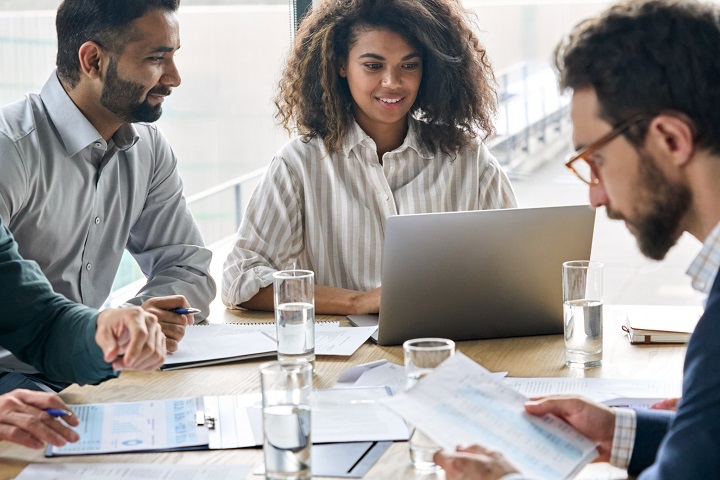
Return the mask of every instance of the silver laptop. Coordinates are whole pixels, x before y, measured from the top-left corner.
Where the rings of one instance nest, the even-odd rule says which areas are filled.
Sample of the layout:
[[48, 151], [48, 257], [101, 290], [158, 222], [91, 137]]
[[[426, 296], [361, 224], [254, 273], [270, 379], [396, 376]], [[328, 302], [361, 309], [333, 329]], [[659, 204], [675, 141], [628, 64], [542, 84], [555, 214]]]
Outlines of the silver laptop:
[[392, 216], [387, 220], [382, 268], [382, 286], [380, 316], [352, 315], [348, 317], [353, 324], [362, 326], [378, 324], [377, 340], [380, 345], [396, 345], [413, 338], [434, 336], [462, 340], [563, 333], [561, 267], [564, 261], [590, 258], [595, 211], [587, 205]]

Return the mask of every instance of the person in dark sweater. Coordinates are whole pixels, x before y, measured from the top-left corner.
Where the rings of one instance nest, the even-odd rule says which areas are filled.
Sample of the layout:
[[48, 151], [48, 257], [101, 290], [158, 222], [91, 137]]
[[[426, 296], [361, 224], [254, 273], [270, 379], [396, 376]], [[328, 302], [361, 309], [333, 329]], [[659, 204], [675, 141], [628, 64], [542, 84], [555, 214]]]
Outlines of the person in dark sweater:
[[[99, 311], [70, 301], [54, 291], [36, 263], [22, 258], [10, 232], [0, 220], [0, 337], [0, 345], [10, 351], [19, 359], [32, 365], [49, 378], [62, 382], [97, 383], [115, 376], [121, 370], [154, 370], [164, 363], [166, 352], [165, 337], [155, 316], [136, 306]], [[78, 439], [77, 434], [45, 410], [54, 409], [69, 412], [61, 417], [68, 425], [77, 426], [79, 422], [64, 402], [56, 394], [16, 388], [23, 385], [23, 377], [15, 373], [1, 372], [0, 377], [0, 440], [7, 440], [33, 448], [41, 448], [46, 441], [58, 446]]]

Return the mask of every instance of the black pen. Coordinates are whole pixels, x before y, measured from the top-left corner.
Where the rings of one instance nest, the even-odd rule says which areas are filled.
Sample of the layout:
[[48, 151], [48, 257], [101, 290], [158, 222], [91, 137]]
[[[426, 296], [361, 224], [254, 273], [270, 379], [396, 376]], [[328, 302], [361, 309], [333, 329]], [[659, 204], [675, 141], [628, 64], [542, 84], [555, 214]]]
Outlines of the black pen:
[[177, 308], [169, 310], [170, 312], [183, 315], [184, 314], [196, 314], [201, 312], [201, 310], [196, 308]]

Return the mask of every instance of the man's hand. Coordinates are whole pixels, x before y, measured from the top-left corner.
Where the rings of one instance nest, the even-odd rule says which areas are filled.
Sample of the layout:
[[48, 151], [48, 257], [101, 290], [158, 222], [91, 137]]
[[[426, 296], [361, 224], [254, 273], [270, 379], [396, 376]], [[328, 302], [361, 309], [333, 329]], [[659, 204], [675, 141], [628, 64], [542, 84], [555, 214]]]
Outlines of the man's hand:
[[681, 399], [680, 397], [670, 398], [664, 399], [650, 406], [651, 409], [664, 410], [676, 411], [679, 403]]
[[62, 446], [69, 442], [75, 442], [79, 440], [79, 435], [63, 423], [63, 419], [68, 425], [75, 426], [80, 425], [77, 417], [73, 415], [63, 416], [61, 420], [53, 417], [43, 410], [50, 408], [71, 411], [69, 407], [55, 394], [18, 389], [0, 396], [0, 440], [7, 440], [31, 448], [42, 448], [46, 442], [56, 446]]
[[156, 317], [139, 307], [132, 306], [116, 309], [107, 309], [101, 312], [97, 319], [96, 341], [104, 353], [105, 362], [111, 362], [114, 370], [142, 370], [149, 371], [154, 370], [164, 363], [166, 352], [166, 340]]
[[457, 452], [437, 452], [434, 456], [435, 463], [445, 470], [445, 476], [447, 480], [496, 480], [508, 474], [518, 472], [517, 468], [507, 461], [501, 453], [490, 450], [478, 445], [467, 447], [458, 447]]
[[525, 409], [528, 413], [539, 416], [547, 414], [552, 414], [560, 418], [569, 424], [586, 437], [597, 444], [599, 456], [594, 462], [607, 462], [610, 458], [615, 425], [615, 414], [609, 407], [580, 397], [564, 396], [545, 397], [537, 401], [530, 401], [525, 404]]
[[173, 296], [159, 297], [149, 299], [142, 304], [142, 308], [146, 311], [156, 316], [160, 323], [163, 332], [166, 338], [167, 351], [173, 352], [177, 350], [178, 344], [184, 336], [186, 326], [194, 324], [194, 316], [177, 314], [169, 311], [176, 308], [190, 308], [191, 306], [183, 295], [177, 295]]

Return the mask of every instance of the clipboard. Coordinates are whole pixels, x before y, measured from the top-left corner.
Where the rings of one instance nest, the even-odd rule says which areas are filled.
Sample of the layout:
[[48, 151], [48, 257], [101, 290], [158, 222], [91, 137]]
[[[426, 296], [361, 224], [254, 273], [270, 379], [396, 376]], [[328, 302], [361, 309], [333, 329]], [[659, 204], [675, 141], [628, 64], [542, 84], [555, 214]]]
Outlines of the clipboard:
[[[45, 451], [45, 457], [117, 453], [244, 448], [263, 445], [261, 395], [257, 394], [194, 397], [134, 402], [76, 405], [71, 406], [82, 423], [74, 429], [80, 434], [80, 441], [60, 447], [48, 445]], [[314, 392], [312, 435], [313, 443], [345, 443], [408, 440], [410, 431], [402, 419], [379, 404], [379, 400], [389, 396], [393, 393], [386, 387], [321, 390]]]

